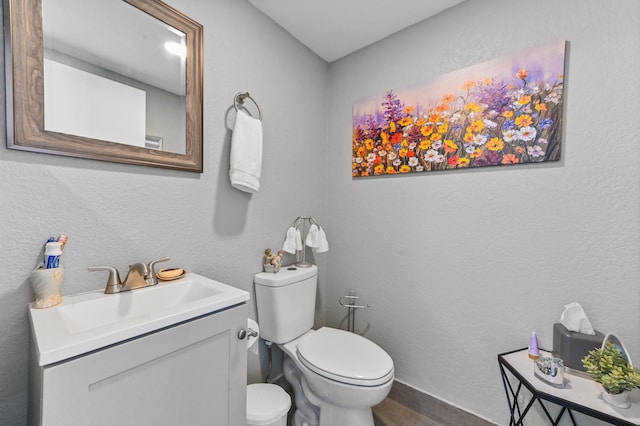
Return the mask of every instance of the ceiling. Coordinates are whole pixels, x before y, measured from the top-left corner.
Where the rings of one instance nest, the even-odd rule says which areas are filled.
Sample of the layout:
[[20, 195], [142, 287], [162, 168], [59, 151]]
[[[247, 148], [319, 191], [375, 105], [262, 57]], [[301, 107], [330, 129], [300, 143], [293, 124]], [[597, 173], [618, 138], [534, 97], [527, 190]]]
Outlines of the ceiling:
[[465, 0], [292, 0], [248, 0], [251, 4], [275, 21], [297, 39], [325, 60], [331, 62], [393, 34], [456, 5]]

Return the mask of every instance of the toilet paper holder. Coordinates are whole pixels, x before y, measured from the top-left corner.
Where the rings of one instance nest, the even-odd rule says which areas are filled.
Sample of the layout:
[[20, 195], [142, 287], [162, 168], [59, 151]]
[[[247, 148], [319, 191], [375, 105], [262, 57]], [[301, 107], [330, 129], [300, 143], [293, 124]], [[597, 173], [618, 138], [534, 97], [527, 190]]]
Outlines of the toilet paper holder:
[[365, 305], [357, 305], [356, 302], [359, 298], [354, 290], [350, 290], [348, 295], [342, 296], [339, 300], [339, 304], [347, 308], [348, 309], [347, 320], [347, 328], [349, 332], [355, 332], [355, 313], [357, 309], [363, 309], [371, 307], [369, 304]]

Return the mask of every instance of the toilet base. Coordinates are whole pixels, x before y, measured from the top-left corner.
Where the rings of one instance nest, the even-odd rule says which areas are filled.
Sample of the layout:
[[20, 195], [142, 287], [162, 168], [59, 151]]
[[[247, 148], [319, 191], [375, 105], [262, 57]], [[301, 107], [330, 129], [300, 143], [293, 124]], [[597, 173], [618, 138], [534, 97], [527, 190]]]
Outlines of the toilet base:
[[315, 395], [309, 388], [304, 378], [297, 368], [292, 360], [287, 356], [284, 361], [284, 374], [286, 379], [291, 385], [294, 391], [296, 406], [296, 410], [293, 420], [293, 426], [334, 426], [338, 425], [361, 426], [374, 426], [374, 422], [372, 409], [368, 407], [356, 408], [341, 407], [322, 400]]

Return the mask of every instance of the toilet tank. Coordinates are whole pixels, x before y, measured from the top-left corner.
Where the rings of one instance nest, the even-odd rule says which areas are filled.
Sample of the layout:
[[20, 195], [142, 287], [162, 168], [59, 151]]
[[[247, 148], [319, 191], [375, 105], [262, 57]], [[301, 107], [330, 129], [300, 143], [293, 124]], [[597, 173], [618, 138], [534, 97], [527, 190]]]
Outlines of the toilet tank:
[[278, 273], [266, 272], [256, 274], [254, 278], [256, 302], [260, 336], [266, 340], [275, 343], [286, 343], [302, 335], [313, 327], [314, 319], [317, 282], [317, 268], [314, 264], [306, 268], [297, 267], [292, 265], [281, 269]]

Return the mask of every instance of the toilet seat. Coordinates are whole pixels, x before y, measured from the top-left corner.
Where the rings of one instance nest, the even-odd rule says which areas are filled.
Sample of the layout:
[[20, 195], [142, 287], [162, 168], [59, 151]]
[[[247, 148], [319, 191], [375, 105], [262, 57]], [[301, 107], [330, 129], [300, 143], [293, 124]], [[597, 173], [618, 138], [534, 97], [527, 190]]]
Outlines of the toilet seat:
[[360, 386], [376, 386], [386, 383], [393, 378], [393, 362], [390, 356], [375, 343], [361, 336], [341, 330], [327, 327], [322, 327], [316, 331], [308, 334], [301, 338], [297, 345], [296, 352], [301, 363], [310, 370], [324, 377], [343, 383]]

